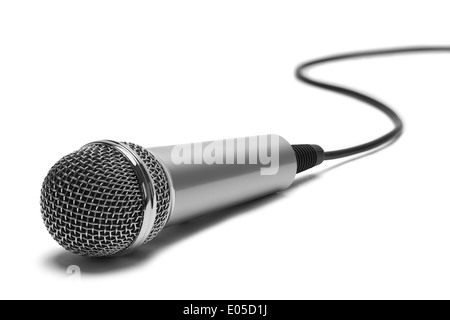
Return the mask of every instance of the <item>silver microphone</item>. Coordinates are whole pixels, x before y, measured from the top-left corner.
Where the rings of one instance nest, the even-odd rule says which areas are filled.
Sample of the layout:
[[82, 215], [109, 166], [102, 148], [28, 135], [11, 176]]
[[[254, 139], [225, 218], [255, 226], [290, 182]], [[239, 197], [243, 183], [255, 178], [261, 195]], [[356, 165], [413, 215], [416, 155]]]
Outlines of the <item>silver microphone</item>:
[[146, 149], [136, 144], [111, 141], [107, 140], [90, 143], [61, 159], [50, 170], [44, 181], [41, 192], [41, 213], [48, 231], [59, 244], [73, 253], [90, 256], [108, 256], [126, 253], [153, 239], [164, 227], [193, 218], [205, 213], [240, 203], [288, 188], [293, 181], [296, 173], [323, 162], [323, 151], [319, 146], [306, 145], [292, 146], [284, 139], [276, 134], [244, 138], [212, 141], [199, 143], [151, 148]]

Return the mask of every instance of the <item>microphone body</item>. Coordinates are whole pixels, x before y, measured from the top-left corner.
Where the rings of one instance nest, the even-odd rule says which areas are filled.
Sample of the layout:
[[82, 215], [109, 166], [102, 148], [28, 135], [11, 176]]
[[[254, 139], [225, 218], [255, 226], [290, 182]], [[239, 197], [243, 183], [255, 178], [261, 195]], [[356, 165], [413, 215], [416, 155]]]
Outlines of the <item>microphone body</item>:
[[150, 241], [166, 226], [185, 221], [208, 212], [231, 206], [288, 188], [297, 173], [323, 162], [323, 149], [314, 145], [291, 145], [279, 135], [262, 135], [251, 137], [145, 149], [137, 144], [106, 140], [90, 143], [61, 159], [52, 167], [44, 180], [41, 192], [41, 214], [48, 231], [57, 242], [66, 249], [76, 254], [98, 257], [125, 254]]
[[[173, 193], [171, 211], [166, 225], [170, 225], [188, 220], [202, 214], [241, 203], [288, 188], [295, 178], [297, 165], [295, 154], [290, 144], [280, 136], [274, 135], [261, 136], [213, 141], [191, 144], [150, 148], [146, 149], [156, 157], [166, 170], [170, 185]], [[223, 154], [215, 155], [215, 159], [222, 159], [221, 163], [210, 163], [207, 158], [209, 154], [208, 149], [212, 146], [217, 146], [216, 151], [224, 150]], [[259, 155], [270, 153], [272, 162], [270, 168], [260, 160]], [[184, 157], [187, 161], [181, 163], [176, 159], [179, 155], [178, 151], [184, 152]], [[190, 153], [190, 157], [186, 157], [186, 153]]]

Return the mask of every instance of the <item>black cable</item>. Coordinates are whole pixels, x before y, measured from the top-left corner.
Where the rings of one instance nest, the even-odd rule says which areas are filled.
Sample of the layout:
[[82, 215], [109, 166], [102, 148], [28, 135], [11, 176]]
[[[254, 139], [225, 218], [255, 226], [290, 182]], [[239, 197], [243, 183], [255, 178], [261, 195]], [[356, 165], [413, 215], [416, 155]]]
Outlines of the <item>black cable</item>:
[[376, 139], [363, 144], [348, 148], [339, 150], [328, 151], [324, 153], [324, 160], [330, 160], [345, 157], [373, 149], [393, 140], [402, 133], [403, 125], [402, 121], [396, 112], [385, 104], [376, 99], [357, 91], [341, 86], [334, 85], [320, 81], [314, 80], [305, 75], [306, 70], [310, 67], [330, 62], [355, 58], [364, 57], [387, 55], [403, 53], [432, 52], [450, 52], [450, 46], [421, 46], [419, 47], [413, 47], [397, 48], [373, 50], [334, 55], [323, 58], [313, 60], [300, 65], [296, 70], [296, 77], [301, 81], [310, 85], [346, 95], [366, 103], [385, 113], [394, 123], [394, 129], [382, 136]]

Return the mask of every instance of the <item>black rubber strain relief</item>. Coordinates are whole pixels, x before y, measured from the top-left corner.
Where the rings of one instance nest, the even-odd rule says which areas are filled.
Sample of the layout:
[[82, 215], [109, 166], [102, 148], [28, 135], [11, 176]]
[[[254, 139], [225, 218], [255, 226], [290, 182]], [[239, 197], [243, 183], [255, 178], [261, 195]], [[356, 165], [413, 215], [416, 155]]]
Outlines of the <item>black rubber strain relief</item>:
[[297, 173], [301, 172], [313, 167], [322, 163], [324, 159], [324, 150], [320, 146], [316, 145], [302, 144], [297, 145], [292, 145], [297, 161]]

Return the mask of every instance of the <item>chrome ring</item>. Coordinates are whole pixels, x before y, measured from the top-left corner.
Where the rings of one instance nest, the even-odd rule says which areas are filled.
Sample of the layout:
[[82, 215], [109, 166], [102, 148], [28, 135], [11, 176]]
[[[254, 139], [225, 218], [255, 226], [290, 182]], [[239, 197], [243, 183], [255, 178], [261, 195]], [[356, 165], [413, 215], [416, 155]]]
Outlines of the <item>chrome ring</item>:
[[123, 154], [130, 163], [136, 175], [142, 190], [144, 203], [143, 214], [143, 222], [139, 233], [131, 245], [122, 251], [118, 253], [119, 255], [132, 250], [138, 247], [144, 243], [153, 228], [156, 218], [156, 201], [154, 201], [154, 195], [155, 193], [152, 181], [144, 163], [138, 155], [129, 147], [125, 144], [110, 140], [103, 140], [92, 142], [84, 146], [84, 147], [95, 144], [106, 145], [114, 148]]

